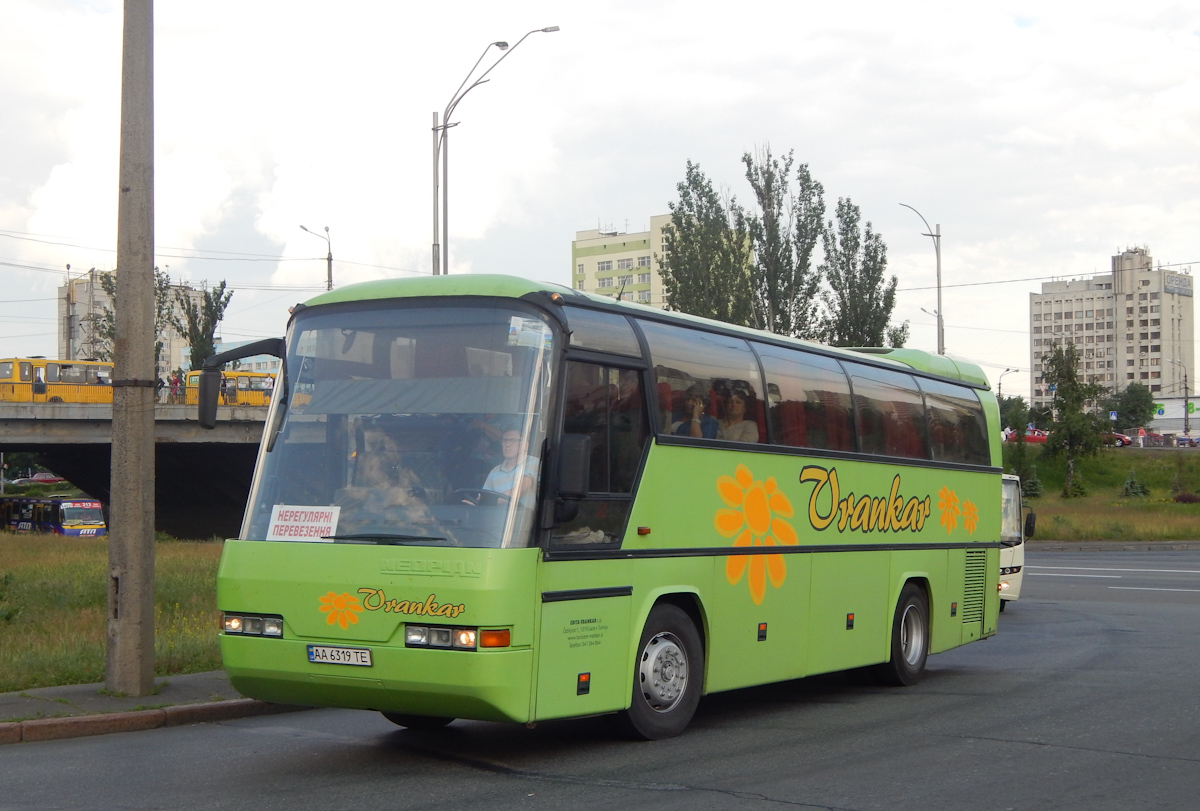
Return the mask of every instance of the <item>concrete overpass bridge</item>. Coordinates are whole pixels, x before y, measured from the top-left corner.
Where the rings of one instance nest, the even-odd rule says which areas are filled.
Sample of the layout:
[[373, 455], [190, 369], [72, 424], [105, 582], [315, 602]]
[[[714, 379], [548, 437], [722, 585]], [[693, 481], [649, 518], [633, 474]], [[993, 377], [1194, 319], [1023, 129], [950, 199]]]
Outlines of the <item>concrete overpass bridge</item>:
[[[155, 501], [157, 529], [181, 538], [231, 537], [237, 535], [250, 486], [253, 466], [264, 424], [267, 408], [235, 405], [218, 407], [218, 427], [210, 431], [198, 427], [196, 405], [155, 405]], [[24, 403], [0, 402], [0, 452], [31, 452], [40, 463], [107, 505], [110, 498], [110, 472], [112, 404]]]

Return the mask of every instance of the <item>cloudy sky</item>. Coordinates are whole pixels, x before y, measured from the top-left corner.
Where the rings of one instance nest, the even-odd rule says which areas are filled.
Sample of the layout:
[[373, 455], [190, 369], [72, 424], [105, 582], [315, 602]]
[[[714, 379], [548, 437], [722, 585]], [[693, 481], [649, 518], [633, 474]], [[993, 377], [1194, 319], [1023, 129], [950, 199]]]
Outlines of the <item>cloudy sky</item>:
[[[193, 284], [226, 280], [236, 291], [222, 332], [228, 341], [281, 334], [288, 306], [323, 288], [325, 243], [297, 226], [331, 230], [335, 284], [429, 272], [431, 232], [431, 113], [442, 108], [489, 41], [516, 41], [528, 30], [558, 24], [561, 32], [531, 35], [459, 108], [450, 142], [451, 272], [505, 272], [567, 284], [574, 232], [599, 225], [637, 232], [668, 207], [688, 159], [744, 201], [750, 197], [739, 156], [765, 143], [810, 165], [830, 204], [849, 196], [883, 236], [900, 291], [895, 320], [911, 320], [911, 346], [934, 349], [934, 250], [910, 204], [942, 228], [946, 350], [982, 364], [993, 381], [1009, 366], [1004, 391], [1028, 393], [1027, 299], [1043, 280], [1104, 272], [1115, 251], [1144, 244], [1158, 263], [1200, 267], [1200, 11], [1196, 3], [1016, 2], [596, 2], [591, 4], [272, 0], [156, 3], [156, 235], [159, 266]], [[0, 356], [56, 353], [54, 293], [67, 272], [115, 266], [122, 6], [117, 0], [0, 0]]]

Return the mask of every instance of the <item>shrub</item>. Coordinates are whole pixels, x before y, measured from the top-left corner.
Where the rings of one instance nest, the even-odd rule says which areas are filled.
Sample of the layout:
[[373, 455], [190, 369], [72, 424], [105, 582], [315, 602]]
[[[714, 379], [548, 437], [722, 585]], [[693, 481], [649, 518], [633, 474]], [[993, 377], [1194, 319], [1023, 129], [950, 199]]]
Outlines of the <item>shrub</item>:
[[1029, 474], [1027, 478], [1023, 478], [1021, 486], [1022, 494], [1024, 498], [1031, 499], [1041, 497], [1044, 493], [1044, 487], [1037, 474], [1037, 467], [1031, 465], [1029, 469]]
[[1179, 492], [1175, 495], [1173, 500], [1178, 503], [1183, 503], [1187, 504], [1196, 503], [1200, 503], [1200, 495], [1192, 493]]
[[1146, 497], [1150, 495], [1150, 490], [1146, 485], [1137, 479], [1135, 472], [1131, 469], [1127, 478], [1123, 486], [1122, 497]]

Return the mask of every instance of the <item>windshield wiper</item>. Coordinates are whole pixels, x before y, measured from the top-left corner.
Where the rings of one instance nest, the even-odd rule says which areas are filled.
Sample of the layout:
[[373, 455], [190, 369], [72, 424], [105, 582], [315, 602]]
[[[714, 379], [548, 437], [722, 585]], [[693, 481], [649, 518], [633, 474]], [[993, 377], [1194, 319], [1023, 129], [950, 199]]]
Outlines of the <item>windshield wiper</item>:
[[357, 533], [353, 534], [322, 536], [322, 540], [332, 540], [336, 542], [373, 542], [379, 544], [401, 544], [416, 541], [447, 541], [447, 538], [439, 536], [402, 534], [374, 533]]

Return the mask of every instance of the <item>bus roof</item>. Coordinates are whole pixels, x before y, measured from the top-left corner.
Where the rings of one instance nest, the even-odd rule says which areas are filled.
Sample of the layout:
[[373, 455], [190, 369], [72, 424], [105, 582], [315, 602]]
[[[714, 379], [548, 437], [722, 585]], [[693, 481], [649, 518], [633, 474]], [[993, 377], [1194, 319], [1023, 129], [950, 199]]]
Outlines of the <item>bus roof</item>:
[[470, 296], [516, 298], [539, 292], [559, 293], [569, 303], [598, 306], [608, 309], [618, 309], [639, 317], [691, 323], [701, 327], [735, 333], [750, 339], [797, 344], [849, 358], [866, 353], [886, 365], [898, 364], [932, 375], [957, 380], [990, 390], [989, 383], [981, 368], [972, 363], [913, 349], [873, 348], [840, 348], [765, 332], [684, 313], [659, 310], [644, 305], [589, 293], [555, 284], [499, 274], [457, 274], [372, 281], [348, 285], [320, 294], [305, 302], [305, 306], [387, 299], [442, 296]]

